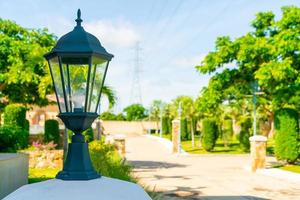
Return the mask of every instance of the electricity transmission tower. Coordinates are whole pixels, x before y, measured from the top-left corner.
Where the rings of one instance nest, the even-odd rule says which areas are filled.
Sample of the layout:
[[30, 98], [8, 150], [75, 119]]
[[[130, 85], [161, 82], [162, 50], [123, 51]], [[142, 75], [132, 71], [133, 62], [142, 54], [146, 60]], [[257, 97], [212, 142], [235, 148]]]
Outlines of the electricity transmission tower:
[[140, 83], [140, 76], [141, 68], [140, 70], [141, 65], [140, 56], [140, 50], [141, 50], [139, 42], [137, 42], [135, 46], [135, 54], [133, 70], [132, 77], [132, 81], [130, 99], [130, 103], [133, 104], [135, 103], [142, 104], [141, 86]]

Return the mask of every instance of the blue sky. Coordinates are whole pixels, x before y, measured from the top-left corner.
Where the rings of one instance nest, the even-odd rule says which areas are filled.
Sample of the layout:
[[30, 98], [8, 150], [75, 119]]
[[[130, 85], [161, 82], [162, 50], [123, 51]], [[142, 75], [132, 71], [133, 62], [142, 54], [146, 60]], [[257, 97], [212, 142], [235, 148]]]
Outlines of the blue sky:
[[273, 11], [279, 18], [281, 6], [292, 5], [300, 6], [300, 1], [292, 0], [281, 1], [277, 0], [125, 0], [63, 0], [0, 0], [0, 18], [13, 20], [24, 27], [33, 28], [41, 28], [46, 27], [52, 32], [59, 36], [71, 30], [75, 24], [76, 12], [79, 7], [82, 12], [83, 25], [87, 31], [92, 33], [98, 37], [105, 48], [111, 53], [115, 55], [108, 72], [106, 83], [114, 88], [118, 97], [118, 104], [114, 110], [119, 111], [124, 107], [136, 100], [135, 95], [131, 93], [135, 55], [135, 46], [138, 41], [140, 45], [140, 70], [139, 74], [142, 98], [142, 102], [146, 107], [155, 99], [161, 99], [168, 102], [179, 95], [188, 95], [196, 97], [203, 86], [207, 85], [210, 76], [198, 74], [194, 67], [209, 51], [213, 50], [216, 36], [228, 35], [234, 38], [242, 35], [251, 30], [250, 23], [258, 11]]

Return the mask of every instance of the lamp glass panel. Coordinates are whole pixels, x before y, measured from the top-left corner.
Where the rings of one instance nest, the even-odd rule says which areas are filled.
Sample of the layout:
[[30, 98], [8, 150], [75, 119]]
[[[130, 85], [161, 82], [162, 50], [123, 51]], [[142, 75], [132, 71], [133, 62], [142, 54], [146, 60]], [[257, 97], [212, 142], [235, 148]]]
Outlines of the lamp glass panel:
[[52, 78], [54, 83], [55, 91], [56, 92], [58, 105], [60, 109], [60, 112], [66, 112], [66, 107], [63, 90], [63, 85], [61, 77], [60, 67], [59, 65], [59, 61], [58, 57], [55, 57], [51, 59], [50, 58], [49, 63], [51, 71]]
[[98, 57], [93, 56], [92, 61], [91, 72], [90, 77], [89, 96], [87, 106], [87, 111], [90, 112], [97, 112], [98, 108], [97, 110], [98, 105], [97, 104], [101, 94], [100, 93], [103, 86], [103, 81], [108, 62], [108, 61]]
[[74, 109], [80, 109], [85, 112], [84, 106], [85, 108], [85, 102], [87, 87], [86, 89], [87, 83], [88, 71], [89, 67], [88, 62], [89, 64], [89, 58], [87, 57], [62, 57], [62, 66], [66, 91], [67, 100], [66, 100], [69, 108], [69, 112], [74, 112]]

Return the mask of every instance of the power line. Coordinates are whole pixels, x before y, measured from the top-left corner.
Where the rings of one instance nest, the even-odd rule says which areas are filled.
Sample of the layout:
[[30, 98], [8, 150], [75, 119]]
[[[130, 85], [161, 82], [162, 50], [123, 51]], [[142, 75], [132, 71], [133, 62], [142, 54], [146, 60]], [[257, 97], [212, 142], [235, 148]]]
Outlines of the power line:
[[186, 45], [182, 47], [167, 59], [166, 62], [163, 63], [159, 66], [162, 66], [167, 63], [175, 57], [180, 53], [182, 52], [182, 49], [185, 49], [192, 45], [190, 44], [193, 42], [195, 42], [201, 33], [202, 33], [211, 27], [217, 20], [222, 14], [226, 13], [226, 12], [229, 7], [233, 2], [232, 1], [224, 7], [221, 11], [207, 23], [203, 26], [202, 27], [195, 35], [195, 36], [190, 39], [186, 44]]
[[169, 26], [171, 21], [176, 14], [179, 9], [181, 6], [183, 2], [184, 1], [180, 0], [179, 1], [176, 6], [173, 10], [171, 14], [165, 22], [162, 28], [158, 33], [157, 39], [158, 37], [159, 39], [161, 35], [167, 26]]

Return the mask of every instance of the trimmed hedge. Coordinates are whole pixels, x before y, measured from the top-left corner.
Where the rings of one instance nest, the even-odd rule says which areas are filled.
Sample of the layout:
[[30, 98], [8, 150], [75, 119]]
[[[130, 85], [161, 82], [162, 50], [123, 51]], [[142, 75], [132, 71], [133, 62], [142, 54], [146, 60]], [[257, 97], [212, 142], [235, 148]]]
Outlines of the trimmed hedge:
[[183, 141], [185, 141], [189, 139], [188, 126], [188, 122], [186, 118], [182, 118], [184, 119], [181, 119], [180, 123], [181, 139]]
[[240, 133], [237, 135], [237, 139], [239, 140], [240, 149], [244, 152], [248, 152], [250, 148], [250, 143], [249, 138], [251, 133], [252, 127], [253, 126], [252, 121], [250, 117], [246, 117], [242, 119], [240, 123], [241, 129]]
[[23, 106], [18, 104], [9, 104], [11, 105], [7, 105], [4, 110], [4, 124], [7, 125], [17, 126], [22, 128], [26, 130], [28, 127], [26, 119], [26, 107]]
[[213, 119], [207, 118], [202, 121], [202, 135], [203, 133], [202, 140], [202, 147], [207, 151], [211, 151], [213, 150], [216, 143], [216, 142], [218, 135], [218, 126], [215, 120]]
[[171, 130], [169, 124], [170, 121], [168, 117], [162, 117], [162, 134], [170, 134], [171, 132]]
[[1, 127], [0, 128], [0, 152], [15, 152], [20, 149], [23, 149], [28, 147], [28, 138], [29, 134], [28, 131], [25, 130], [20, 127], [13, 125], [5, 125]]
[[55, 144], [59, 145], [60, 135], [59, 129], [59, 125], [58, 121], [53, 119], [50, 119], [45, 121], [44, 132], [44, 141], [48, 143], [49, 142], [53, 141]]
[[[8, 146], [8, 148], [11, 148], [17, 150], [21, 148], [26, 148], [28, 147], [29, 137], [29, 122], [26, 118], [26, 113], [27, 109], [23, 106], [18, 104], [10, 104], [5, 107], [4, 112], [4, 125], [3, 130], [7, 130], [7, 134], [10, 134], [10, 136], [2, 136], [7, 138], [6, 139], [11, 138], [16, 136], [15, 141], [16, 139], [16, 144], [12, 146], [14, 146], [15, 147]], [[14, 134], [20, 134], [19, 136]]]
[[275, 121], [274, 119], [275, 125], [275, 155], [278, 160], [283, 160], [289, 163], [294, 163], [300, 155], [299, 142], [299, 129], [298, 114], [296, 110], [292, 109], [284, 108], [286, 109], [282, 109], [275, 112]]
[[225, 119], [223, 122], [222, 133], [222, 137], [224, 144], [224, 146], [228, 146], [229, 143], [231, 139], [233, 134], [233, 130], [232, 121], [231, 119]]
[[88, 143], [93, 141], [94, 139], [94, 133], [92, 127], [88, 128], [85, 132], [84, 130], [83, 134], [85, 137], [85, 141], [88, 142]]

